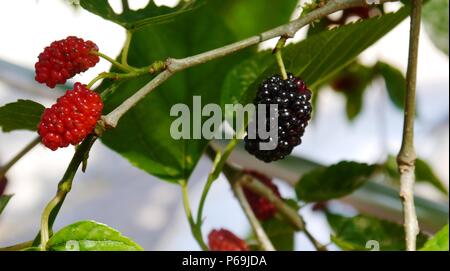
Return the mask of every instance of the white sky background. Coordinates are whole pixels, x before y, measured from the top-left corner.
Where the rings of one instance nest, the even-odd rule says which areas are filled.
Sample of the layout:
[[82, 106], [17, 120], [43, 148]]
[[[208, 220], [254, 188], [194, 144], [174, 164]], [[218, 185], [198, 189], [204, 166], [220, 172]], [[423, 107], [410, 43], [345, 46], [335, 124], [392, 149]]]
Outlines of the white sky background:
[[[198, 249], [191, 236], [179, 203], [179, 192], [175, 186], [161, 182], [130, 166], [124, 159], [97, 143], [92, 153], [88, 175], [78, 175], [74, 187], [58, 220], [57, 227], [82, 219], [94, 219], [115, 227], [134, 239], [148, 249]], [[387, 152], [396, 153], [400, 144], [402, 115], [387, 102], [383, 84], [374, 84], [366, 94], [364, 110], [359, 118], [349, 125], [346, 119], [343, 97], [331, 91], [324, 92], [321, 97], [319, 114], [304, 137], [304, 144], [294, 152], [330, 164], [342, 159], [349, 159], [371, 162], [380, 161]], [[1, 0], [0, 5], [0, 59], [32, 69], [39, 53], [52, 41], [71, 35], [93, 40], [103, 53], [114, 57], [118, 54], [124, 42], [125, 34], [121, 27], [82, 10], [74, 10], [60, 0]], [[0, 246], [32, 238], [39, 225], [40, 210], [53, 195], [56, 185], [73, 152], [70, 147], [53, 153], [39, 146], [9, 172], [11, 181], [7, 192], [16, 194], [2, 216], [0, 226]], [[418, 90], [418, 98], [420, 118], [417, 123], [417, 147], [419, 155], [429, 161], [448, 185], [449, 172], [448, 133], [449, 64], [447, 56], [436, 49], [422, 31], [420, 48]], [[205, 226], [205, 234], [210, 228], [227, 227], [243, 237], [248, 228], [244, 217], [230, 192], [226, 181], [220, 179], [213, 187], [204, 213], [208, 215]], [[409, 21], [407, 20], [362, 55], [363, 62], [371, 64], [380, 58], [404, 71], [406, 67]], [[15, 132], [8, 134], [0, 134], [0, 158], [2, 162], [8, 159], [33, 137], [29, 132]], [[53, 101], [40, 95], [24, 97], [24, 92], [18, 92], [0, 83], [0, 105], [21, 98], [33, 98], [46, 105], [51, 105]], [[100, 72], [109, 69], [109, 63], [102, 60], [96, 66], [85, 73], [76, 77], [74, 81], [87, 82]], [[327, 230], [322, 227], [323, 219], [314, 217], [314, 230], [322, 240], [327, 240]], [[204, 180], [209, 168], [209, 162], [202, 161], [193, 179]], [[201, 182], [192, 189], [193, 200], [200, 196]], [[132, 8], [145, 5], [146, 1], [129, 0]], [[437, 196], [432, 190], [426, 189], [421, 192], [431, 197]], [[380, 127], [384, 127], [385, 140], [380, 140]], [[155, 3], [169, 2], [173, 5], [176, 1], [166, 1], [160, 0]], [[115, 7], [120, 8], [118, 0], [113, 2]], [[175, 218], [169, 219], [175, 209]], [[302, 249], [311, 248], [306, 245]]]

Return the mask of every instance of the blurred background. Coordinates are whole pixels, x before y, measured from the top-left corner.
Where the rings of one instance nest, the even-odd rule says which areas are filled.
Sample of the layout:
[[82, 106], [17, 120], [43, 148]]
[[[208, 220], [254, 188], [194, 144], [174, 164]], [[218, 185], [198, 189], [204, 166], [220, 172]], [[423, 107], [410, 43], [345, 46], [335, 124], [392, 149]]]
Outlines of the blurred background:
[[[123, 158], [101, 144], [95, 144], [91, 152], [88, 171], [84, 174], [79, 173], [55, 225], [56, 229], [79, 220], [91, 219], [107, 224], [133, 239], [147, 250], [199, 250], [184, 215], [179, 187], [157, 179], [132, 166]], [[125, 30], [80, 8], [75, 8], [66, 1], [58, 0], [0, 1], [0, 37], [0, 105], [22, 99], [35, 100], [49, 107], [60, 94], [34, 82], [34, 64], [40, 51], [52, 41], [74, 35], [87, 39], [95, 40], [103, 53], [112, 56], [118, 55], [125, 39]], [[364, 95], [362, 112], [351, 122], [346, 118], [345, 97], [330, 88], [325, 88], [321, 92], [315, 117], [306, 133], [301, 146], [294, 150], [294, 154], [321, 164], [331, 164], [344, 159], [370, 163], [383, 162], [388, 154], [397, 154], [401, 141], [403, 114], [389, 101], [383, 80], [375, 80], [370, 85]], [[38, 231], [41, 211], [55, 192], [57, 184], [73, 154], [73, 148], [60, 149], [55, 153], [39, 145], [8, 172], [6, 193], [14, 195], [0, 218], [0, 247], [32, 239]], [[418, 80], [418, 116], [416, 124], [416, 144], [418, 156], [429, 163], [444, 186], [448, 188], [449, 178], [449, 70], [448, 56], [437, 49], [423, 30], [420, 41]], [[243, 237], [249, 233], [249, 225], [230, 189], [228, 182], [221, 176], [213, 186], [207, 200], [205, 211], [204, 234], [208, 233], [211, 229], [224, 227]], [[371, 66], [378, 60], [383, 60], [405, 72], [408, 46], [409, 20], [405, 21], [361, 55], [360, 62]], [[0, 164], [7, 161], [37, 135], [30, 132], [0, 133]], [[272, 175], [295, 179], [298, 172], [287, 163], [266, 167], [239, 150], [232, 156], [232, 160], [269, 171], [278, 172]], [[330, 232], [324, 216], [308, 207], [301, 210], [311, 232], [323, 243], [328, 243]], [[211, 165], [207, 158], [202, 158], [190, 180], [190, 194], [192, 207], [196, 205]], [[447, 217], [440, 220], [448, 220], [448, 198], [428, 184], [418, 184], [417, 193], [428, 204], [434, 204]], [[332, 207], [348, 214], [356, 213], [357, 208], [364, 209], [364, 199], [369, 200], [362, 191], [343, 201], [333, 202]], [[87, 82], [99, 73], [109, 69], [109, 63], [101, 60], [98, 65], [86, 72], [75, 77], [73, 81]], [[294, 197], [294, 192], [286, 182], [276, 180], [284, 197]], [[314, 248], [299, 233], [296, 242], [298, 250], [309, 250]], [[135, 9], [145, 6], [148, 1], [129, 0], [130, 8]], [[157, 4], [175, 5], [178, 1], [158, 0]], [[110, 1], [113, 7], [120, 11], [120, 0]], [[380, 207], [370, 211], [383, 215], [384, 209]], [[296, 40], [305, 36], [304, 31], [297, 35]], [[269, 41], [262, 46], [273, 46], [274, 41]], [[429, 231], [437, 230], [430, 225]]]

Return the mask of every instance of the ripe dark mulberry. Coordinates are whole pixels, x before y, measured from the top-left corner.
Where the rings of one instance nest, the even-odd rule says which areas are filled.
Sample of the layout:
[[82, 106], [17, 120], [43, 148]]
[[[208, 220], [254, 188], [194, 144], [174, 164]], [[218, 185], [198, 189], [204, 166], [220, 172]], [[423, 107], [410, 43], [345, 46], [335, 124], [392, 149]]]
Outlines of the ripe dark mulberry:
[[40, 83], [45, 83], [48, 87], [53, 88], [58, 84], [63, 84], [70, 78], [77, 74], [85, 71], [91, 67], [95, 66], [99, 59], [97, 55], [91, 53], [91, 51], [98, 51], [97, 45], [91, 41], [85, 41], [82, 39], [74, 36], [70, 36], [65, 39], [52, 42], [50, 46], [46, 47], [42, 53], [38, 57], [38, 61], [35, 65], [35, 80]]
[[[246, 188], [244, 188], [244, 193], [256, 217], [260, 220], [267, 220], [273, 217], [277, 211], [275, 206], [267, 199], [261, 196]], [[281, 198], [280, 192], [277, 187], [268, 176], [252, 170], [245, 170], [244, 173], [248, 174], [257, 180], [261, 182], [271, 189], [277, 196]]]
[[214, 230], [209, 233], [208, 238], [208, 243], [210, 251], [249, 251], [249, 248], [245, 241], [239, 238], [231, 232], [225, 229], [218, 230]]
[[[265, 123], [265, 130], [273, 129], [277, 129], [278, 139], [270, 137], [264, 140], [260, 135], [258, 129], [258, 125], [254, 125], [257, 131], [252, 131], [256, 138], [251, 138], [249, 131], [250, 125], [247, 129], [247, 135], [245, 138], [245, 147], [248, 152], [263, 161], [268, 162], [279, 160], [290, 154], [295, 146], [301, 144], [301, 139], [311, 117], [312, 107], [310, 102], [311, 96], [311, 92], [306, 86], [304, 82], [288, 73], [288, 78], [284, 81], [279, 75], [275, 75], [264, 81], [260, 86], [256, 97], [254, 101], [256, 108], [256, 116], [258, 116], [258, 105], [265, 105], [266, 110]], [[269, 104], [277, 105], [277, 110], [276, 115], [278, 122], [278, 127], [270, 127]], [[266, 143], [269, 142], [278, 142], [274, 150], [265, 150], [260, 148], [260, 143]], [[259, 124], [256, 118], [256, 123]]]
[[76, 145], [82, 141], [85, 137], [93, 131], [100, 116], [103, 108], [103, 104], [100, 95], [88, 89], [80, 83], [75, 83], [73, 90], [68, 90], [62, 97], [58, 98], [57, 102], [49, 108], [45, 109], [39, 125], [38, 132], [44, 145], [52, 150], [55, 150], [62, 147], [67, 147], [69, 144]]

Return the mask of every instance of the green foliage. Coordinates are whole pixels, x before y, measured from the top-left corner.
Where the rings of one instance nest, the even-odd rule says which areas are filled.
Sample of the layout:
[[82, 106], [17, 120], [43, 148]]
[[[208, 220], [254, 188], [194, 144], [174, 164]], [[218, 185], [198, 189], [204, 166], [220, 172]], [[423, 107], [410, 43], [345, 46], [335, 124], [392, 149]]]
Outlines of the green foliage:
[[[102, 140], [105, 144], [125, 157], [134, 165], [153, 175], [172, 182], [188, 179], [192, 170], [195, 166], [207, 144], [206, 140], [173, 139], [170, 134], [170, 126], [176, 117], [170, 117], [170, 110], [173, 104], [182, 103], [187, 105], [192, 109], [192, 99], [195, 94], [201, 96], [202, 104], [211, 103], [219, 104], [221, 95], [220, 88], [228, 72], [234, 64], [255, 52], [255, 49], [249, 49], [190, 69], [177, 74], [153, 92], [123, 116], [116, 129], [106, 132]], [[237, 10], [234, 5], [240, 5], [242, 1], [211, 1], [194, 11], [170, 23], [143, 28], [135, 33], [130, 45], [129, 64], [140, 67], [148, 65], [154, 61], [171, 57], [180, 58], [196, 54], [228, 44], [237, 40], [237, 36], [244, 35], [238, 26], [231, 28], [230, 24], [238, 25], [248, 20], [265, 21], [272, 26], [276, 22], [287, 20], [291, 12], [268, 17], [259, 11], [250, 9], [244, 14], [235, 14]], [[151, 79], [150, 75], [119, 84], [116, 90], [105, 102], [104, 114], [110, 111]], [[281, 3], [263, 0], [272, 3], [277, 7], [285, 4]], [[259, 28], [252, 31], [246, 29], [245, 34], [252, 32], [257, 33]], [[234, 22], [225, 19], [231, 17], [235, 18]], [[208, 17], [208, 23], [204, 22]]]
[[[371, 240], [378, 242], [380, 251], [394, 251], [405, 250], [404, 230], [403, 226], [373, 217], [364, 215], [358, 215], [354, 217], [346, 217], [334, 214], [327, 213], [327, 219], [334, 233], [331, 237], [331, 240], [343, 250], [370, 250], [370, 248], [365, 245], [369, 245]], [[419, 248], [426, 242], [427, 236], [420, 232], [417, 239], [417, 244]]]
[[403, 110], [406, 91], [406, 80], [404, 76], [401, 71], [394, 67], [386, 63], [382, 62], [378, 62], [375, 67], [384, 79], [387, 91], [391, 100], [395, 106], [401, 110]]
[[[298, 43], [287, 46], [283, 51], [284, 60], [287, 70], [300, 77], [304, 80], [310, 88], [316, 88], [331, 79], [335, 74], [354, 60], [358, 55], [401, 22], [408, 14], [408, 9], [404, 8], [398, 12], [347, 25], [328, 31], [323, 31], [304, 40]], [[241, 62], [230, 71], [222, 89], [223, 104], [233, 101], [239, 101], [244, 104], [251, 102], [255, 95], [257, 87], [264, 78], [274, 73], [278, 73], [278, 67], [273, 57], [266, 51]]]
[[128, 238], [123, 236], [120, 232], [106, 225], [92, 221], [80, 221], [65, 227], [53, 235], [47, 243], [47, 249], [53, 251], [138, 251], [143, 250], [140, 246]]
[[18, 100], [18, 101], [4, 105], [5, 106], [0, 107], [0, 126], [4, 132], [8, 132], [16, 130], [24, 130], [37, 131], [38, 125], [40, 121], [41, 116], [45, 108], [44, 106], [36, 102], [29, 100]]
[[423, 19], [426, 31], [429, 36], [438, 49], [439, 49], [448, 55], [449, 51], [449, 0], [432, 0], [427, 2], [423, 9]]
[[0, 216], [1, 214], [11, 198], [12, 198], [13, 195], [1, 195], [0, 198]]
[[303, 175], [297, 183], [295, 188], [298, 199], [308, 202], [326, 201], [327, 200], [339, 198], [348, 195], [363, 185], [375, 172], [379, 166], [353, 162], [343, 161], [328, 167], [319, 167]]
[[121, 14], [116, 14], [108, 2], [108, 0], [81, 0], [80, 5], [85, 9], [105, 19], [118, 24], [127, 29], [134, 30], [147, 26], [165, 23], [172, 21], [178, 16], [187, 12], [190, 12], [204, 4], [205, 0], [182, 1], [177, 7], [173, 8], [165, 6], [157, 6], [153, 1], [149, 1], [145, 7], [136, 11], [124, 8]]
[[[448, 192], [442, 181], [440, 179], [434, 172], [430, 165], [424, 160], [418, 158], [416, 161], [416, 169], [415, 167], [416, 181], [418, 182], [429, 183], [443, 193], [448, 195]], [[400, 176], [398, 172], [396, 158], [390, 154], [384, 164], [384, 169], [387, 175], [391, 177], [394, 181], [399, 182]]]
[[449, 251], [449, 226], [448, 224], [442, 228], [437, 234], [425, 243], [425, 245], [419, 250], [426, 251]]

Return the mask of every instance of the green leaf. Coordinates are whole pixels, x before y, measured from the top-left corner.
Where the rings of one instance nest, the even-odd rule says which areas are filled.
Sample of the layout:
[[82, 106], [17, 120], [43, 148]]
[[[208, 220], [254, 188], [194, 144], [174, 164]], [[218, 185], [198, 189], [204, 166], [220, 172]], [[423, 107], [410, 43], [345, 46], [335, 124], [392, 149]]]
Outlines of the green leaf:
[[[430, 184], [443, 193], [448, 195], [448, 190], [443, 184], [443, 183], [440, 179], [434, 172], [430, 165], [424, 160], [418, 158], [415, 163], [416, 169], [415, 167], [416, 180], [417, 182], [428, 183]], [[397, 166], [396, 158], [390, 154], [384, 164], [384, 168], [387, 174], [396, 181], [398, 182], [400, 178], [398, 171]]]
[[40, 121], [41, 116], [45, 108], [44, 106], [40, 104], [30, 100], [18, 100], [18, 101], [4, 105], [5, 106], [0, 107], [0, 126], [4, 132], [9, 132], [15, 130], [24, 130], [37, 131], [38, 125]]
[[448, 55], [449, 51], [449, 0], [432, 0], [427, 2], [423, 9], [423, 19], [426, 31], [435, 45], [439, 49]]
[[[300, 77], [304, 80], [310, 88], [315, 88], [326, 82], [331, 78], [339, 71], [350, 63], [362, 52], [391, 30], [405, 18], [406, 18], [409, 12], [407, 8], [403, 8], [397, 12], [343, 26], [332, 30], [324, 31], [309, 37], [301, 42], [287, 46], [283, 51], [284, 60], [287, 70]], [[274, 73], [279, 73], [274, 57], [266, 52], [262, 52], [261, 54], [250, 58], [240, 63], [228, 74], [226, 82], [222, 90], [223, 94], [223, 98], [222, 105], [235, 101], [239, 101], [244, 104], [252, 101], [255, 95], [257, 89], [257, 85], [266, 77]], [[244, 79], [244, 84], [238, 81]], [[252, 84], [249, 83], [253, 80]]]
[[444, 228], [439, 231], [436, 235], [426, 242], [424, 246], [419, 250], [424, 251], [449, 251], [449, 225], [447, 224]]
[[12, 197], [14, 195], [1, 195], [0, 198], [0, 214], [1, 214], [8, 203]]
[[378, 165], [370, 165], [362, 163], [344, 161], [327, 167], [319, 167], [303, 175], [297, 183], [295, 188], [297, 196], [301, 201], [310, 202], [324, 201], [345, 196], [353, 192], [361, 186], [374, 174], [378, 167]]
[[165, 6], [157, 6], [153, 1], [149, 1], [146, 7], [136, 10], [124, 9], [121, 14], [116, 14], [108, 2], [108, 0], [80, 0], [80, 5], [85, 9], [107, 20], [109, 20], [122, 26], [127, 29], [134, 30], [147, 26], [165, 23], [172, 21], [178, 16], [187, 12], [191, 12], [203, 4], [206, 0], [181, 1], [177, 7], [173, 8]]
[[[150, 94], [123, 116], [116, 129], [106, 132], [101, 141], [112, 149], [118, 152], [136, 166], [151, 174], [172, 182], [188, 179], [207, 144], [207, 140], [199, 139], [173, 139], [170, 133], [171, 123], [178, 117], [170, 117], [170, 108], [177, 103], [186, 104], [193, 115], [193, 95], [201, 96], [202, 105], [209, 103], [220, 104], [220, 88], [229, 69], [244, 58], [255, 52], [254, 48], [197, 66], [176, 74], [161, 86]], [[230, 27], [231, 23], [237, 24], [249, 18], [242, 18], [234, 22], [226, 21], [229, 16], [241, 18], [234, 13], [234, 5], [239, 5], [243, 1], [211, 1], [191, 13], [170, 23], [143, 28], [135, 32], [130, 47], [129, 64], [140, 67], [148, 65], [154, 61], [169, 57], [180, 58], [196, 54], [226, 45], [237, 40], [236, 36], [243, 34], [234, 32], [240, 28]], [[119, 84], [116, 90], [105, 102], [104, 114], [109, 112], [151, 79], [150, 75]], [[251, 9], [245, 15], [258, 21], [275, 19], [255, 14]], [[285, 19], [289, 18], [290, 14], [284, 14]], [[191, 120], [198, 117], [190, 115]], [[190, 128], [192, 137], [192, 122]], [[270, 0], [263, 0], [268, 2], [274, 3]]]
[[124, 236], [116, 230], [109, 227], [109, 226], [93, 221], [80, 221], [65, 227], [53, 235], [48, 242], [47, 245], [48, 250], [57, 251], [138, 251], [143, 250], [140, 246], [130, 239]]
[[387, 91], [392, 102], [398, 109], [403, 110], [406, 91], [406, 80], [404, 76], [401, 71], [394, 67], [386, 63], [382, 62], [378, 62], [376, 65], [376, 68], [384, 79]]
[[295, 232], [293, 228], [286, 222], [282, 220], [276, 218], [272, 218], [272, 219], [261, 222], [262, 226], [266, 233], [276, 250], [283, 251], [290, 251], [294, 250], [295, 243], [294, 242], [294, 238]]
[[[379, 250], [386, 251], [394, 251], [405, 250], [404, 227], [395, 223], [364, 215], [359, 215], [352, 217], [346, 217], [334, 214], [327, 213], [327, 219], [334, 233], [331, 237], [331, 240], [343, 250], [356, 250], [360, 251], [373, 249], [372, 245], [378, 246]], [[417, 238], [418, 247], [422, 246], [427, 241], [427, 236], [422, 233], [420, 233]]]
[[331, 85], [335, 90], [344, 94], [346, 98], [346, 111], [348, 119], [351, 120], [355, 119], [360, 112], [362, 108], [363, 98], [364, 93], [367, 87], [373, 80], [374, 72], [372, 67], [365, 66], [355, 61], [346, 67], [335, 76], [331, 81]]

